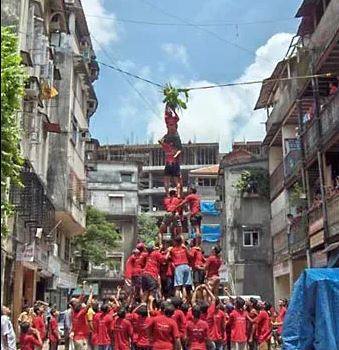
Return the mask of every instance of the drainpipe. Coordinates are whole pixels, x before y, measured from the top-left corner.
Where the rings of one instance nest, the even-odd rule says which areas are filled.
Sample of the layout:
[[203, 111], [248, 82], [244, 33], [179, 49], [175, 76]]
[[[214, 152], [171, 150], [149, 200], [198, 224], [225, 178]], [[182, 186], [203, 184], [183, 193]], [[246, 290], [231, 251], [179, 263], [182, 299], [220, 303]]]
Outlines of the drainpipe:
[[[309, 185], [308, 187], [308, 183], [306, 180], [305, 159], [305, 153], [303, 139], [304, 132], [303, 119], [303, 113], [301, 99], [297, 99], [298, 117], [299, 132], [300, 138], [300, 142], [301, 164], [301, 172], [302, 182], [303, 192], [306, 194], [307, 198], [310, 192]], [[308, 232], [306, 232], [306, 251], [307, 263], [307, 267], [310, 268], [312, 267], [310, 252], [310, 244], [308, 234]]]
[[[317, 157], [319, 174], [320, 186], [322, 201], [322, 208], [324, 227], [324, 234], [325, 246], [327, 246], [328, 230], [327, 210], [325, 189], [324, 178], [323, 164], [320, 140], [322, 133], [321, 121], [320, 116], [319, 90], [318, 79], [312, 76], [312, 82], [313, 94], [315, 106], [315, 116], [317, 123], [318, 144], [317, 145]], [[312, 64], [311, 69], [311, 74], [314, 75], [315, 71]]]

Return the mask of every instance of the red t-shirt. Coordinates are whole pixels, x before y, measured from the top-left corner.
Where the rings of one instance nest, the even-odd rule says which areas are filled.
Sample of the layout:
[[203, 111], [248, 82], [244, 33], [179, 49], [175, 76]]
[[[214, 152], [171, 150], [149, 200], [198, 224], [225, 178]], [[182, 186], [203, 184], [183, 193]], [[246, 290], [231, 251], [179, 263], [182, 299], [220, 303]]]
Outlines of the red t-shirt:
[[129, 257], [126, 262], [125, 267], [124, 275], [125, 279], [131, 279], [133, 270], [133, 255]]
[[181, 200], [177, 197], [165, 197], [164, 200], [164, 207], [166, 211], [171, 213], [174, 212], [179, 212], [180, 210], [180, 208], [176, 209], [176, 208], [181, 202]]
[[114, 349], [117, 350], [129, 350], [130, 348], [130, 338], [132, 337], [133, 333], [133, 329], [132, 325], [130, 321], [126, 319], [116, 318], [112, 323], [112, 327], [114, 342]]
[[20, 350], [34, 350], [35, 346], [37, 347], [41, 347], [42, 345], [42, 344], [34, 335], [30, 334], [22, 334], [20, 337]]
[[113, 319], [112, 315], [109, 313], [105, 314], [101, 312], [99, 312], [94, 315], [93, 321], [93, 325], [94, 331], [92, 335], [92, 341], [94, 345], [110, 345], [111, 343], [111, 336], [110, 338], [111, 327]]
[[270, 318], [268, 314], [265, 310], [261, 310], [259, 313], [258, 317], [256, 319], [257, 328], [256, 329], [256, 337], [259, 344], [264, 342], [270, 339], [271, 335], [271, 322]]
[[182, 246], [176, 246], [172, 248], [171, 253], [172, 263], [173, 261], [174, 266], [177, 266], [190, 263], [189, 262], [188, 257], [188, 252], [186, 248]]
[[151, 317], [143, 317], [139, 315], [138, 314], [138, 319], [135, 329], [133, 326], [134, 333], [138, 334], [137, 335], [136, 340], [135, 342], [138, 347], [147, 347], [147, 348], [151, 347], [151, 341], [148, 335], [148, 329], [150, 325], [151, 321]]
[[50, 343], [54, 343], [54, 344], [58, 343], [59, 339], [58, 321], [58, 318], [52, 316], [49, 323], [49, 339]]
[[207, 258], [206, 269], [207, 277], [210, 278], [215, 276], [219, 276], [219, 270], [222, 261], [220, 257], [215, 255], [212, 255]]
[[185, 201], [189, 204], [190, 212], [191, 215], [194, 215], [200, 212], [200, 197], [196, 194], [192, 193], [188, 195], [187, 195], [185, 199]]
[[194, 317], [193, 319], [192, 308], [189, 308], [189, 309], [186, 314], [186, 321], [188, 324], [188, 321], [193, 321]]
[[191, 350], [206, 350], [207, 348], [206, 344], [206, 340], [208, 336], [208, 326], [207, 322], [200, 319], [194, 319], [187, 322], [187, 330], [188, 348]]
[[176, 323], [178, 327], [179, 333], [181, 339], [185, 337], [186, 333], [186, 319], [185, 315], [182, 310], [176, 309], [172, 317], [171, 317]]
[[126, 319], [131, 322], [133, 330], [132, 341], [134, 343], [136, 343], [138, 336], [137, 331], [136, 331], [138, 328], [139, 316], [137, 313], [133, 312], [134, 313], [127, 313], [126, 315]]
[[242, 310], [240, 310], [234, 309], [231, 313], [230, 315], [229, 324], [231, 328], [231, 341], [236, 342], [246, 342], [247, 340], [247, 333], [246, 335], [247, 323], [246, 312]]
[[147, 259], [146, 265], [143, 271], [144, 274], [146, 274], [150, 275], [157, 280], [160, 273], [160, 268], [161, 264], [165, 261], [165, 256], [162, 255], [159, 250], [153, 250], [149, 255]]
[[74, 340], [80, 340], [87, 339], [89, 334], [89, 330], [87, 320], [87, 308], [83, 308], [78, 312], [76, 313], [73, 309], [72, 314], [72, 330], [74, 333]]
[[42, 341], [44, 341], [44, 340], [46, 336], [46, 330], [44, 318], [42, 315], [37, 315], [33, 317], [32, 323], [32, 327], [38, 330]]
[[179, 331], [176, 322], [172, 319], [163, 315], [152, 318], [149, 326], [152, 331], [153, 339], [153, 350], [173, 350], [174, 348], [175, 339], [179, 338]]
[[[283, 324], [284, 320], [287, 310], [288, 309], [284, 306], [280, 308], [279, 313], [277, 319], [277, 320], [280, 324], [281, 321]], [[277, 330], [278, 334], [280, 334], [281, 336], [282, 332], [283, 326], [279, 326]]]
[[176, 130], [177, 129], [177, 125], [179, 121], [179, 119], [178, 115], [167, 111], [165, 113], [165, 120], [166, 126], [171, 128], [172, 130], [173, 126]]
[[204, 265], [206, 260], [203, 255], [200, 247], [192, 247], [191, 251], [192, 261], [193, 268], [196, 269], [200, 268]]
[[214, 341], [220, 341], [224, 339], [224, 335], [226, 319], [224, 312], [217, 308], [215, 304], [212, 304], [209, 309], [207, 317], [208, 331], [209, 338]]
[[176, 152], [176, 150], [172, 143], [168, 143], [164, 142], [162, 144], [162, 148], [165, 154], [165, 164], [171, 164], [176, 163], [178, 162], [178, 158], [174, 158], [174, 156]]
[[133, 263], [133, 265], [132, 276], [136, 277], [137, 276], [141, 276], [143, 270], [146, 264], [147, 256], [148, 258], [148, 253], [146, 252], [142, 252], [138, 254], [131, 256], [131, 260]]

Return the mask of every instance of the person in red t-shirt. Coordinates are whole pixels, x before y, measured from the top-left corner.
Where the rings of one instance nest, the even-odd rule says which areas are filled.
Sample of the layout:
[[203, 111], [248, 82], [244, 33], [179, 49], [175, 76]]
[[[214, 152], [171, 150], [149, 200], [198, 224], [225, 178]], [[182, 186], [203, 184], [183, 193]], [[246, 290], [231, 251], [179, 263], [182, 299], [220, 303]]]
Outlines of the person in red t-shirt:
[[163, 235], [167, 232], [167, 228], [170, 228], [170, 230], [175, 236], [182, 233], [182, 222], [181, 224], [182, 216], [182, 209], [177, 208], [181, 201], [177, 196], [177, 192], [174, 190], [169, 191], [169, 197], [164, 197], [164, 206], [166, 213], [160, 226], [159, 233], [159, 240], [160, 244], [162, 243]]
[[87, 321], [87, 312], [91, 305], [92, 301], [92, 292], [91, 290], [87, 305], [83, 304], [79, 301], [72, 303], [72, 315], [71, 313], [72, 326], [70, 334], [70, 339], [73, 339], [74, 346], [75, 350], [87, 350], [88, 345], [89, 327]]
[[237, 297], [235, 303], [235, 309], [231, 313], [227, 324], [231, 327], [231, 348], [238, 350], [245, 350], [247, 343], [247, 314], [244, 310], [245, 302], [241, 297]]
[[20, 350], [34, 350], [36, 346], [37, 348], [41, 348], [43, 343], [40, 337], [40, 334], [38, 330], [34, 328], [31, 328], [29, 322], [22, 322], [20, 325]]
[[46, 327], [44, 317], [44, 307], [40, 305], [35, 305], [33, 309], [35, 315], [33, 316], [32, 323], [32, 328], [34, 328], [38, 330], [42, 341], [44, 343], [46, 336]]
[[182, 345], [184, 345], [184, 339], [186, 335], [186, 319], [185, 315], [181, 309], [182, 300], [180, 298], [176, 297], [172, 297], [171, 300], [172, 305], [175, 307], [175, 311], [171, 318], [175, 321], [178, 327], [180, 338]]
[[218, 246], [214, 246], [211, 251], [211, 255], [207, 258], [206, 267], [205, 265], [206, 278], [208, 282], [209, 287], [214, 295], [217, 296], [219, 293], [219, 286], [220, 282], [219, 271], [220, 265], [221, 267], [222, 260], [219, 255], [222, 249]]
[[128, 258], [125, 265], [124, 275], [125, 283], [125, 291], [127, 292], [131, 289], [132, 283], [132, 277], [134, 260], [134, 256], [135, 256], [140, 252], [136, 249], [135, 248], [132, 252], [132, 255], [128, 257]]
[[189, 205], [190, 215], [190, 221], [195, 233], [197, 241], [201, 242], [201, 226], [202, 216], [201, 212], [200, 203], [201, 200], [199, 195], [197, 195], [197, 191], [196, 188], [190, 188], [189, 193], [185, 198], [179, 205], [179, 207], [184, 206], [182, 205], [188, 204]]
[[179, 332], [178, 327], [175, 321], [171, 318], [176, 310], [172, 304], [167, 303], [164, 308], [164, 314], [155, 317], [151, 319], [148, 329], [148, 334], [153, 340], [153, 350], [180, 350], [181, 346], [179, 338]]
[[194, 238], [192, 241], [192, 246], [190, 252], [192, 260], [193, 276], [193, 280], [195, 287], [196, 287], [204, 283], [205, 277], [205, 266], [206, 260], [200, 245], [200, 241]]
[[162, 253], [165, 258], [165, 262], [161, 265], [160, 273], [161, 281], [161, 293], [163, 297], [168, 298], [172, 296], [172, 292], [174, 288], [173, 282], [174, 276], [174, 266], [171, 260], [171, 259], [166, 260], [167, 250], [171, 245], [173, 243], [169, 240], [164, 240], [163, 242], [162, 249]]
[[201, 319], [201, 310], [199, 305], [193, 305], [192, 312], [193, 318], [187, 322], [187, 346], [188, 350], [207, 350], [207, 346], [211, 343], [208, 336], [208, 326], [207, 322]]
[[145, 245], [145, 244], [141, 242], [137, 244], [136, 249], [140, 252], [131, 256], [131, 262], [133, 266], [132, 272], [132, 276], [133, 292], [134, 297], [139, 296], [142, 285], [142, 278], [141, 276], [147, 260], [148, 254], [146, 250]]
[[209, 337], [214, 344], [215, 350], [223, 350], [224, 344], [225, 329], [226, 321], [225, 313], [221, 310], [220, 299], [216, 298], [215, 302], [212, 303], [209, 308], [207, 318], [207, 323], [209, 327], [208, 332]]
[[148, 255], [149, 253], [145, 267], [142, 273], [142, 297], [143, 301], [147, 303], [149, 298], [150, 294], [156, 292], [159, 286], [160, 274], [160, 267], [163, 262], [165, 262], [166, 258], [159, 250], [159, 246], [155, 246], [151, 244], [147, 246]]
[[133, 329], [132, 325], [130, 321], [126, 319], [126, 308], [121, 307], [118, 312], [118, 317], [114, 320], [113, 320], [111, 329], [113, 334], [113, 344], [114, 350], [129, 350], [131, 345], [131, 341], [133, 333]]
[[60, 338], [58, 324], [58, 319], [59, 313], [57, 310], [53, 309], [51, 311], [51, 318], [49, 322], [49, 330], [48, 334], [50, 347], [50, 350], [56, 350], [58, 349], [58, 345]]
[[103, 304], [98, 312], [94, 315], [93, 324], [93, 332], [92, 341], [94, 346], [99, 350], [110, 350], [111, 346], [111, 326], [113, 321], [113, 317], [110, 312], [110, 308], [108, 304]]
[[277, 327], [278, 325], [277, 332], [280, 337], [281, 336], [283, 327], [284, 320], [286, 315], [288, 302], [287, 299], [280, 299], [279, 302], [279, 310], [277, 318]]
[[268, 313], [271, 308], [271, 304], [266, 302], [262, 307], [261, 311], [260, 309], [258, 316], [251, 322], [255, 322], [256, 326], [256, 335], [257, 341], [259, 345], [259, 350], [268, 350], [270, 342], [272, 329], [271, 321], [269, 313]]
[[181, 197], [182, 187], [180, 164], [179, 157], [180, 159], [181, 150], [176, 148], [173, 142], [167, 142], [164, 138], [159, 141], [165, 154], [165, 159], [164, 180], [164, 184], [166, 196], [169, 196], [169, 190], [171, 183], [172, 178], [177, 190], [177, 194], [179, 198]]
[[176, 296], [180, 297], [180, 290], [182, 290], [182, 295], [183, 299], [187, 299], [187, 287], [192, 285], [192, 278], [191, 269], [189, 265], [189, 261], [190, 257], [189, 253], [186, 247], [183, 243], [182, 236], [178, 236], [173, 239], [174, 246], [168, 248], [167, 260], [170, 256], [175, 267], [174, 283], [175, 291]]
[[136, 350], [151, 350], [151, 340], [148, 333], [148, 329], [150, 325], [151, 319], [148, 312], [146, 304], [140, 304], [133, 312], [136, 316], [136, 322], [132, 323], [133, 329], [133, 336], [134, 340], [133, 341], [135, 345]]

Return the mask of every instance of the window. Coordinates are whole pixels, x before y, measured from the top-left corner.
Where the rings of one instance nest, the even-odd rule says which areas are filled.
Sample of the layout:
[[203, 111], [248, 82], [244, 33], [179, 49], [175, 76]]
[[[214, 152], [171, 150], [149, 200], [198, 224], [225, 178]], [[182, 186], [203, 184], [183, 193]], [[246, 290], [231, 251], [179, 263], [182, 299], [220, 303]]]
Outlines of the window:
[[118, 236], [117, 241], [122, 242], [123, 240], [124, 235], [123, 234], [123, 226], [120, 224], [118, 224], [114, 223], [115, 229], [118, 234]]
[[68, 261], [70, 260], [70, 256], [71, 244], [70, 239], [66, 238], [65, 239], [65, 251], [64, 255], [65, 261], [69, 262]]
[[71, 131], [71, 140], [75, 147], [77, 145], [78, 133], [78, 123], [76, 119], [73, 114], [72, 120]]
[[198, 178], [198, 185], [204, 187], [215, 187], [216, 185], [216, 179], [214, 178]]
[[132, 181], [132, 173], [121, 173], [121, 182], [127, 182], [131, 183]]
[[111, 277], [119, 277], [122, 275], [123, 269], [124, 259], [124, 255], [123, 253], [115, 252], [107, 252], [106, 255], [107, 258], [109, 258], [108, 268], [111, 275]]
[[121, 213], [123, 210], [123, 198], [124, 197], [120, 196], [109, 195], [109, 197], [110, 209], [112, 213]]
[[256, 230], [244, 230], [243, 233], [243, 246], [246, 247], [250, 247], [259, 246], [259, 232]]

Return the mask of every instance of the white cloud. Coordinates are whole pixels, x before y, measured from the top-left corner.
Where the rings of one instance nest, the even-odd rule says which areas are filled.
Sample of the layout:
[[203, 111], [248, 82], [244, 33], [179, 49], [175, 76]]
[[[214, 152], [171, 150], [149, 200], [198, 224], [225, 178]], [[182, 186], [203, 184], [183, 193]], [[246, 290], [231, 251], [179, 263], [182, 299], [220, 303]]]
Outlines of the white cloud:
[[185, 46], [181, 44], [170, 43], [166, 43], [162, 45], [162, 50], [173, 59], [185, 65], [189, 64], [188, 63], [188, 54]]
[[[196, 139], [197, 142], [211, 142], [219, 141], [222, 152], [229, 148], [233, 140], [261, 140], [266, 132], [263, 123], [265, 121], [266, 115], [264, 111], [253, 111], [254, 106], [260, 90], [261, 84], [221, 88], [217, 88], [208, 90], [198, 90], [190, 92], [190, 99], [188, 103], [188, 109], [184, 112], [179, 124], [179, 132], [183, 142]], [[277, 62], [283, 58], [293, 35], [286, 33], [280, 33], [271, 37], [264, 45], [257, 49], [255, 59], [253, 63], [245, 69], [244, 73], [237, 79], [233, 82], [239, 82], [263, 79], [269, 76], [274, 68]], [[165, 125], [162, 118], [158, 118], [153, 115], [148, 118], [148, 133], [159, 137], [165, 133]], [[209, 81], [180, 81], [180, 86], [195, 86], [212, 85], [216, 83]], [[163, 106], [159, 103], [158, 107], [159, 111], [163, 110]]]
[[[105, 9], [103, 0], [82, 0], [82, 3], [86, 17], [87, 22], [92, 38], [94, 48], [98, 51], [101, 45], [105, 46], [109, 44], [118, 40], [118, 33], [116, 17], [114, 13], [110, 12]], [[96, 43], [99, 42], [100, 45]]]

